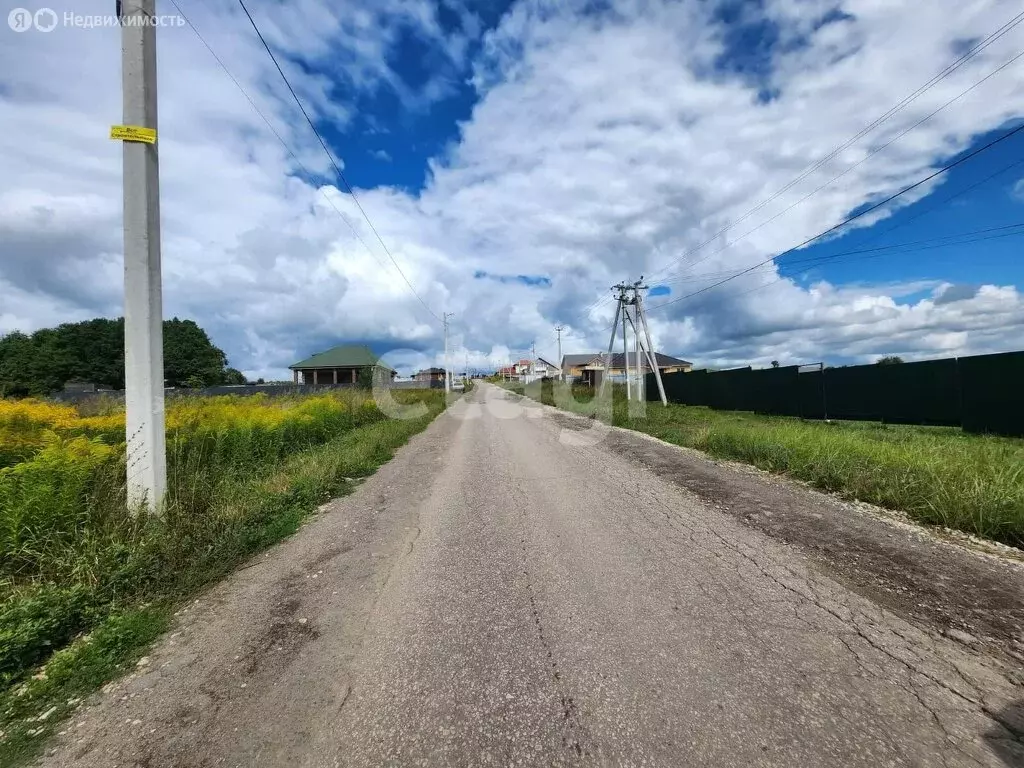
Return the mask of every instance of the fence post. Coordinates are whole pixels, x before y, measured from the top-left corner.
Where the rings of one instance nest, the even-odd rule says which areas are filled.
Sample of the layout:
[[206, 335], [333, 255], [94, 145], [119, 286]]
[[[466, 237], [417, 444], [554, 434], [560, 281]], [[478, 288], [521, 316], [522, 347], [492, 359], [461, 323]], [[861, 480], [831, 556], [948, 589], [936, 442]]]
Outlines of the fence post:
[[823, 420], [828, 422], [827, 399], [827, 391], [825, 379], [825, 366], [823, 360], [820, 364], [821, 380], [822, 403], [823, 407]]

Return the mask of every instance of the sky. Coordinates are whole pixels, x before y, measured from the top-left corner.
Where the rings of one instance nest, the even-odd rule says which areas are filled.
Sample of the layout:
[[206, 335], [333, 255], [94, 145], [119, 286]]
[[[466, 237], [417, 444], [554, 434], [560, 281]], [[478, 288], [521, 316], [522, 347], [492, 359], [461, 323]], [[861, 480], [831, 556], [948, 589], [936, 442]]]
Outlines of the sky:
[[[609, 286], [646, 277], [650, 326], [658, 350], [709, 367], [827, 362], [864, 363], [892, 353], [913, 360], [1024, 349], [1024, 131], [1004, 138], [1024, 120], [1024, 11], [1015, 0], [477, 0], [249, 0], [245, 2], [343, 173], [342, 181], [235, 0], [157, 0], [157, 12], [170, 20], [157, 30], [164, 315], [194, 318], [249, 377], [285, 378], [289, 364], [340, 343], [367, 343], [401, 372], [442, 362], [442, 313], [450, 313], [455, 365], [488, 368], [530, 353], [556, 358], [555, 325], [562, 324], [562, 353], [593, 352], [607, 347], [613, 311]], [[120, 29], [66, 24], [64, 14], [109, 15], [110, 0], [46, 0], [61, 21], [52, 31], [0, 29], [0, 335], [123, 312], [121, 152], [108, 127], [121, 122]], [[954, 167], [879, 207], [874, 206], [952, 163]], [[20, 0], [33, 13], [43, 4]]]

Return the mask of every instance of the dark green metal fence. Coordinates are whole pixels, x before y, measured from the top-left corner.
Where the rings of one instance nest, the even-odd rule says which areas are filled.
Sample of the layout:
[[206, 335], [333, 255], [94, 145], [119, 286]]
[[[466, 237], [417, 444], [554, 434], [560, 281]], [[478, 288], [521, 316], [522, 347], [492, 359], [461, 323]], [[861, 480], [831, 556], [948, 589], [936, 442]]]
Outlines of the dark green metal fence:
[[[866, 365], [801, 372], [795, 366], [761, 370], [746, 368], [717, 372], [697, 371], [664, 375], [663, 380], [669, 402], [706, 406], [720, 410], [742, 410], [815, 419], [869, 420], [903, 424], [961, 426], [966, 430], [1024, 437], [1024, 352], [1009, 353], [886, 365]], [[649, 373], [646, 390], [649, 400], [658, 400], [657, 385]]]
[[1009, 353], [958, 358], [961, 388], [961, 423], [965, 430], [975, 432], [989, 432], [1006, 435], [1024, 436], [1024, 352]]

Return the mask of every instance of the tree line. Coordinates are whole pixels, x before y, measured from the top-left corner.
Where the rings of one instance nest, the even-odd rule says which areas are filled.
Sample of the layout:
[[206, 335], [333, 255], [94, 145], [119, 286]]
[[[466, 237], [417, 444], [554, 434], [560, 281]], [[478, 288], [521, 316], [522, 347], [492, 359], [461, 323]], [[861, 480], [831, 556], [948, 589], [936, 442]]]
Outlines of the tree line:
[[[16, 331], [0, 338], [0, 396], [44, 395], [60, 390], [69, 382], [89, 382], [101, 388], [123, 389], [125, 376], [124, 319], [117, 318], [68, 323], [29, 334]], [[206, 332], [192, 320], [174, 318], [163, 322], [165, 386], [174, 387], [199, 387], [226, 384], [243, 384], [247, 381], [241, 371], [228, 367], [225, 353], [213, 344]]]

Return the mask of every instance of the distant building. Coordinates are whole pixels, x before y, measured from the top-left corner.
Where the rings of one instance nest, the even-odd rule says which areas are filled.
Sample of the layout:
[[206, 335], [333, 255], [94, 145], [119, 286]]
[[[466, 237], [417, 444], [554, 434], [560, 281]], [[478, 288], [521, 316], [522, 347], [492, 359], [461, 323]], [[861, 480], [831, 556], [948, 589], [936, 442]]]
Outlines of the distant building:
[[385, 381], [391, 381], [397, 372], [385, 364], [366, 346], [337, 346], [289, 366], [293, 373], [293, 380], [295, 384], [313, 385], [354, 384], [359, 381], [359, 371], [366, 368], [372, 369], [375, 376], [382, 375]]
[[591, 353], [583, 354], [568, 354], [563, 356], [561, 363], [561, 371], [566, 381], [572, 381], [581, 377], [583, 368], [594, 359], [595, 354]]
[[443, 382], [447, 376], [444, 368], [432, 367], [417, 372], [414, 376], [415, 381], [422, 381], [433, 382], [438, 381]]
[[535, 359], [528, 359], [520, 360], [516, 365], [519, 380], [524, 383], [530, 383], [542, 378], [557, 377], [558, 373], [558, 367], [542, 358], [539, 357]]
[[[605, 362], [605, 353], [563, 356], [562, 364], [566, 380], [591, 386], [599, 384], [604, 374]], [[691, 362], [660, 353], [655, 353], [656, 365], [662, 374], [691, 371], [692, 366]], [[621, 383], [626, 381], [626, 357], [621, 352], [611, 354], [609, 375], [611, 381]], [[635, 355], [631, 352], [629, 356], [630, 378], [637, 376]], [[650, 373], [651, 369], [645, 355], [641, 353], [641, 369], [638, 374]]]
[[505, 379], [519, 381], [523, 383], [530, 383], [539, 379], [549, 377], [553, 378], [558, 376], [558, 367], [543, 358], [539, 357], [535, 359], [521, 359], [509, 366], [498, 369], [497, 375]]

